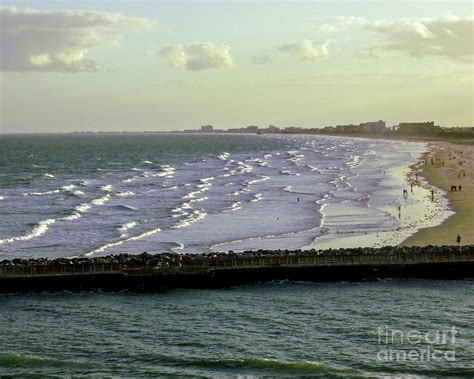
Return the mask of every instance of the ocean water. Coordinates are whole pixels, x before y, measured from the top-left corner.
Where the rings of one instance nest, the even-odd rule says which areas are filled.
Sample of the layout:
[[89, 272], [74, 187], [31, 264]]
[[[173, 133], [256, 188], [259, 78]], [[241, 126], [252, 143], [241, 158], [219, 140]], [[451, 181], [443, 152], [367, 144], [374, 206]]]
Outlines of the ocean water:
[[[68, 135], [0, 136], [0, 259], [23, 257], [99, 256], [114, 253], [206, 252], [266, 248], [273, 249], [318, 246], [350, 245], [353, 240], [359, 245], [397, 244], [420, 227], [427, 226], [443, 217], [443, 204], [427, 202], [429, 191], [419, 186], [409, 199], [402, 199], [402, 189], [407, 187], [403, 172], [427, 149], [424, 144], [417, 143], [309, 136], [116, 134], [91, 135]], [[400, 204], [404, 209], [401, 216], [395, 211]], [[419, 211], [409, 213], [418, 206]]]
[[[311, 136], [163, 135], [83, 135], [1, 136], [0, 143], [0, 260], [21, 257], [97, 256], [121, 252], [198, 252], [229, 249], [322, 247], [398, 243], [419, 228], [439, 222], [448, 214], [442, 192], [431, 202], [427, 185], [416, 187], [406, 200], [402, 196], [409, 165], [417, 161], [426, 148], [425, 144]], [[420, 280], [388, 280], [368, 283], [266, 283], [219, 290], [177, 290], [154, 294], [108, 293], [0, 294], [0, 376], [239, 377], [372, 377], [404, 375], [410, 377], [470, 377], [474, 376], [473, 280], [448, 281]], [[458, 331], [455, 342], [444, 344], [423, 340], [416, 344], [380, 342], [380, 331], [398, 330], [405, 334], [411, 330], [431, 334], [454, 328]], [[403, 359], [403, 355], [388, 356], [386, 352], [419, 350], [442, 351], [439, 359]]]
[[[272, 377], [401, 377], [422, 378], [474, 377], [474, 315], [474, 281], [388, 280], [377, 282], [355, 283], [274, 283], [250, 285], [220, 290], [178, 290], [154, 294], [106, 293], [6, 295], [0, 296], [0, 376], [31, 376], [160, 377], [231, 377], [235, 378]], [[421, 351], [441, 352], [434, 357], [411, 360], [388, 355], [386, 351]], [[398, 330], [406, 335], [409, 331], [418, 331], [423, 338], [412, 345], [405, 340], [386, 338], [387, 331]], [[433, 336], [455, 327], [455, 338], [436, 342]]]

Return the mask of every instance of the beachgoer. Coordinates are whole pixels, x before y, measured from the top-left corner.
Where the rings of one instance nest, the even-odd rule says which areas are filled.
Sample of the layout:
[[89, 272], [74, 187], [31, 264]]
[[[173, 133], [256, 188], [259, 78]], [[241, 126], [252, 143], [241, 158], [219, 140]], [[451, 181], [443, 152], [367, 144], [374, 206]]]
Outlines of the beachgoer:
[[461, 237], [459, 234], [456, 239], [456, 240], [458, 244], [459, 245], [461, 241]]
[[459, 192], [460, 191], [462, 190], [462, 186], [460, 185], [458, 185]]
[[300, 198], [298, 196], [297, 201], [298, 202], [300, 202]]

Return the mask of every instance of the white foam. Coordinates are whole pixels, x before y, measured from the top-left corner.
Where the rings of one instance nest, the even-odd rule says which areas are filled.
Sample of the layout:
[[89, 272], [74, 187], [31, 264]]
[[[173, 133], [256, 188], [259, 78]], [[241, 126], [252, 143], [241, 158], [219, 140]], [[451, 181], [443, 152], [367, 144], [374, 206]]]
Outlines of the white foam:
[[121, 226], [117, 229], [121, 232], [121, 236], [122, 238], [128, 236], [128, 231], [138, 225], [138, 223], [134, 221], [126, 223], [119, 225]]
[[121, 197], [125, 197], [134, 196], [135, 194], [134, 192], [130, 191], [125, 191], [123, 192], [117, 193], [117, 196]]
[[102, 205], [109, 201], [112, 195], [108, 194], [104, 196], [96, 199], [92, 200], [92, 204], [97, 205]]
[[226, 152], [221, 153], [223, 154], [218, 155], [218, 158], [222, 160], [228, 160], [228, 159], [230, 156], [230, 154]]
[[104, 185], [99, 188], [103, 191], [110, 192], [111, 192], [113, 188], [113, 186], [109, 184], [110, 185]]
[[0, 244], [11, 243], [17, 241], [23, 241], [30, 240], [34, 238], [38, 237], [44, 234], [48, 231], [50, 225], [54, 224], [58, 220], [54, 219], [45, 219], [47, 220], [42, 220], [37, 223], [30, 232], [24, 235], [12, 237], [0, 240]]
[[42, 192], [36, 192], [24, 193], [21, 195], [26, 196], [45, 196], [53, 194], [56, 194], [61, 192], [62, 191], [57, 189], [55, 190], [48, 191]]

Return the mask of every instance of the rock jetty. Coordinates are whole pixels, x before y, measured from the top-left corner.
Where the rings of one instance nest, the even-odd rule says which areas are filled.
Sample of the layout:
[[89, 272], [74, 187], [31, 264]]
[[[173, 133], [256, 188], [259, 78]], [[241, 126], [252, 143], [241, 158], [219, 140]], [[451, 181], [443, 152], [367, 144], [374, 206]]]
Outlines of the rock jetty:
[[315, 250], [264, 250], [237, 252], [220, 252], [200, 254], [182, 254], [174, 253], [154, 254], [144, 253], [136, 255], [130, 254], [109, 255], [100, 257], [49, 258], [4, 260], [0, 262], [0, 292], [50, 291], [63, 290], [112, 290], [153, 291], [174, 288], [196, 288], [219, 287], [275, 280], [330, 281], [354, 281], [393, 277], [456, 279], [474, 277], [474, 245], [467, 246], [430, 246], [422, 247], [388, 246], [380, 248], [362, 248]]

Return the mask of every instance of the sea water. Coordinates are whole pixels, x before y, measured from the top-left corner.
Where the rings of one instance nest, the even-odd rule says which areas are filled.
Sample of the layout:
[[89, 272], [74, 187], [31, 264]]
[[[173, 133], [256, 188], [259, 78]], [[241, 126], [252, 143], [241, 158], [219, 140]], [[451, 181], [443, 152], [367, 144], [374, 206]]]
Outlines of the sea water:
[[[445, 281], [427, 280], [385, 280], [377, 282], [355, 283], [295, 283], [285, 282], [251, 285], [219, 290], [174, 290], [166, 293], [148, 294], [62, 293], [0, 296], [0, 376], [35, 376], [156, 377], [221, 377], [238, 378], [277, 377], [324, 377], [328, 378], [401, 377], [421, 378], [432, 377], [474, 377], [474, 301], [472, 296], [474, 285], [472, 280]], [[434, 336], [455, 327], [455, 340], [435, 341]], [[410, 331], [420, 333], [420, 341], [399, 340], [400, 332], [406, 337]], [[426, 355], [413, 359], [417, 351], [441, 351], [427, 361]], [[400, 353], [388, 355], [387, 350], [413, 352], [410, 360]], [[397, 330], [394, 340], [385, 336]]]
[[[225, 251], [229, 249], [318, 247], [398, 243], [422, 226], [441, 221], [447, 214], [441, 191], [432, 203], [428, 188], [415, 187], [412, 194], [406, 182], [408, 166], [417, 161], [426, 148], [425, 144], [376, 140], [307, 136], [112, 134], [74, 135], [2, 136], [0, 142], [0, 259], [23, 257], [99, 256], [113, 253]], [[385, 280], [365, 283], [266, 283], [219, 290], [177, 290], [154, 294], [56, 293], [0, 295], [0, 376], [11, 376], [238, 377], [374, 377], [403, 375], [413, 377], [473, 377], [474, 281], [404, 280]], [[387, 332], [434, 334], [456, 328], [456, 339], [443, 344], [424, 338], [413, 344], [385, 338]], [[435, 358], [404, 356], [400, 351], [442, 351]], [[408, 187], [409, 199], [404, 199], [401, 192]]]
[[310, 247], [367, 246], [394, 245], [419, 229], [440, 222], [447, 214], [446, 204], [440, 192], [436, 202], [429, 201], [429, 189], [417, 186], [405, 200], [401, 192], [409, 187], [405, 177], [410, 164], [416, 163], [427, 147], [422, 143], [313, 136], [261, 135], [74, 134], [67, 135], [5, 136], [0, 137], [0, 259], [75, 256], [97, 256], [124, 252], [132, 254], [174, 252], [193, 253], [253, 249], [290, 249]]

